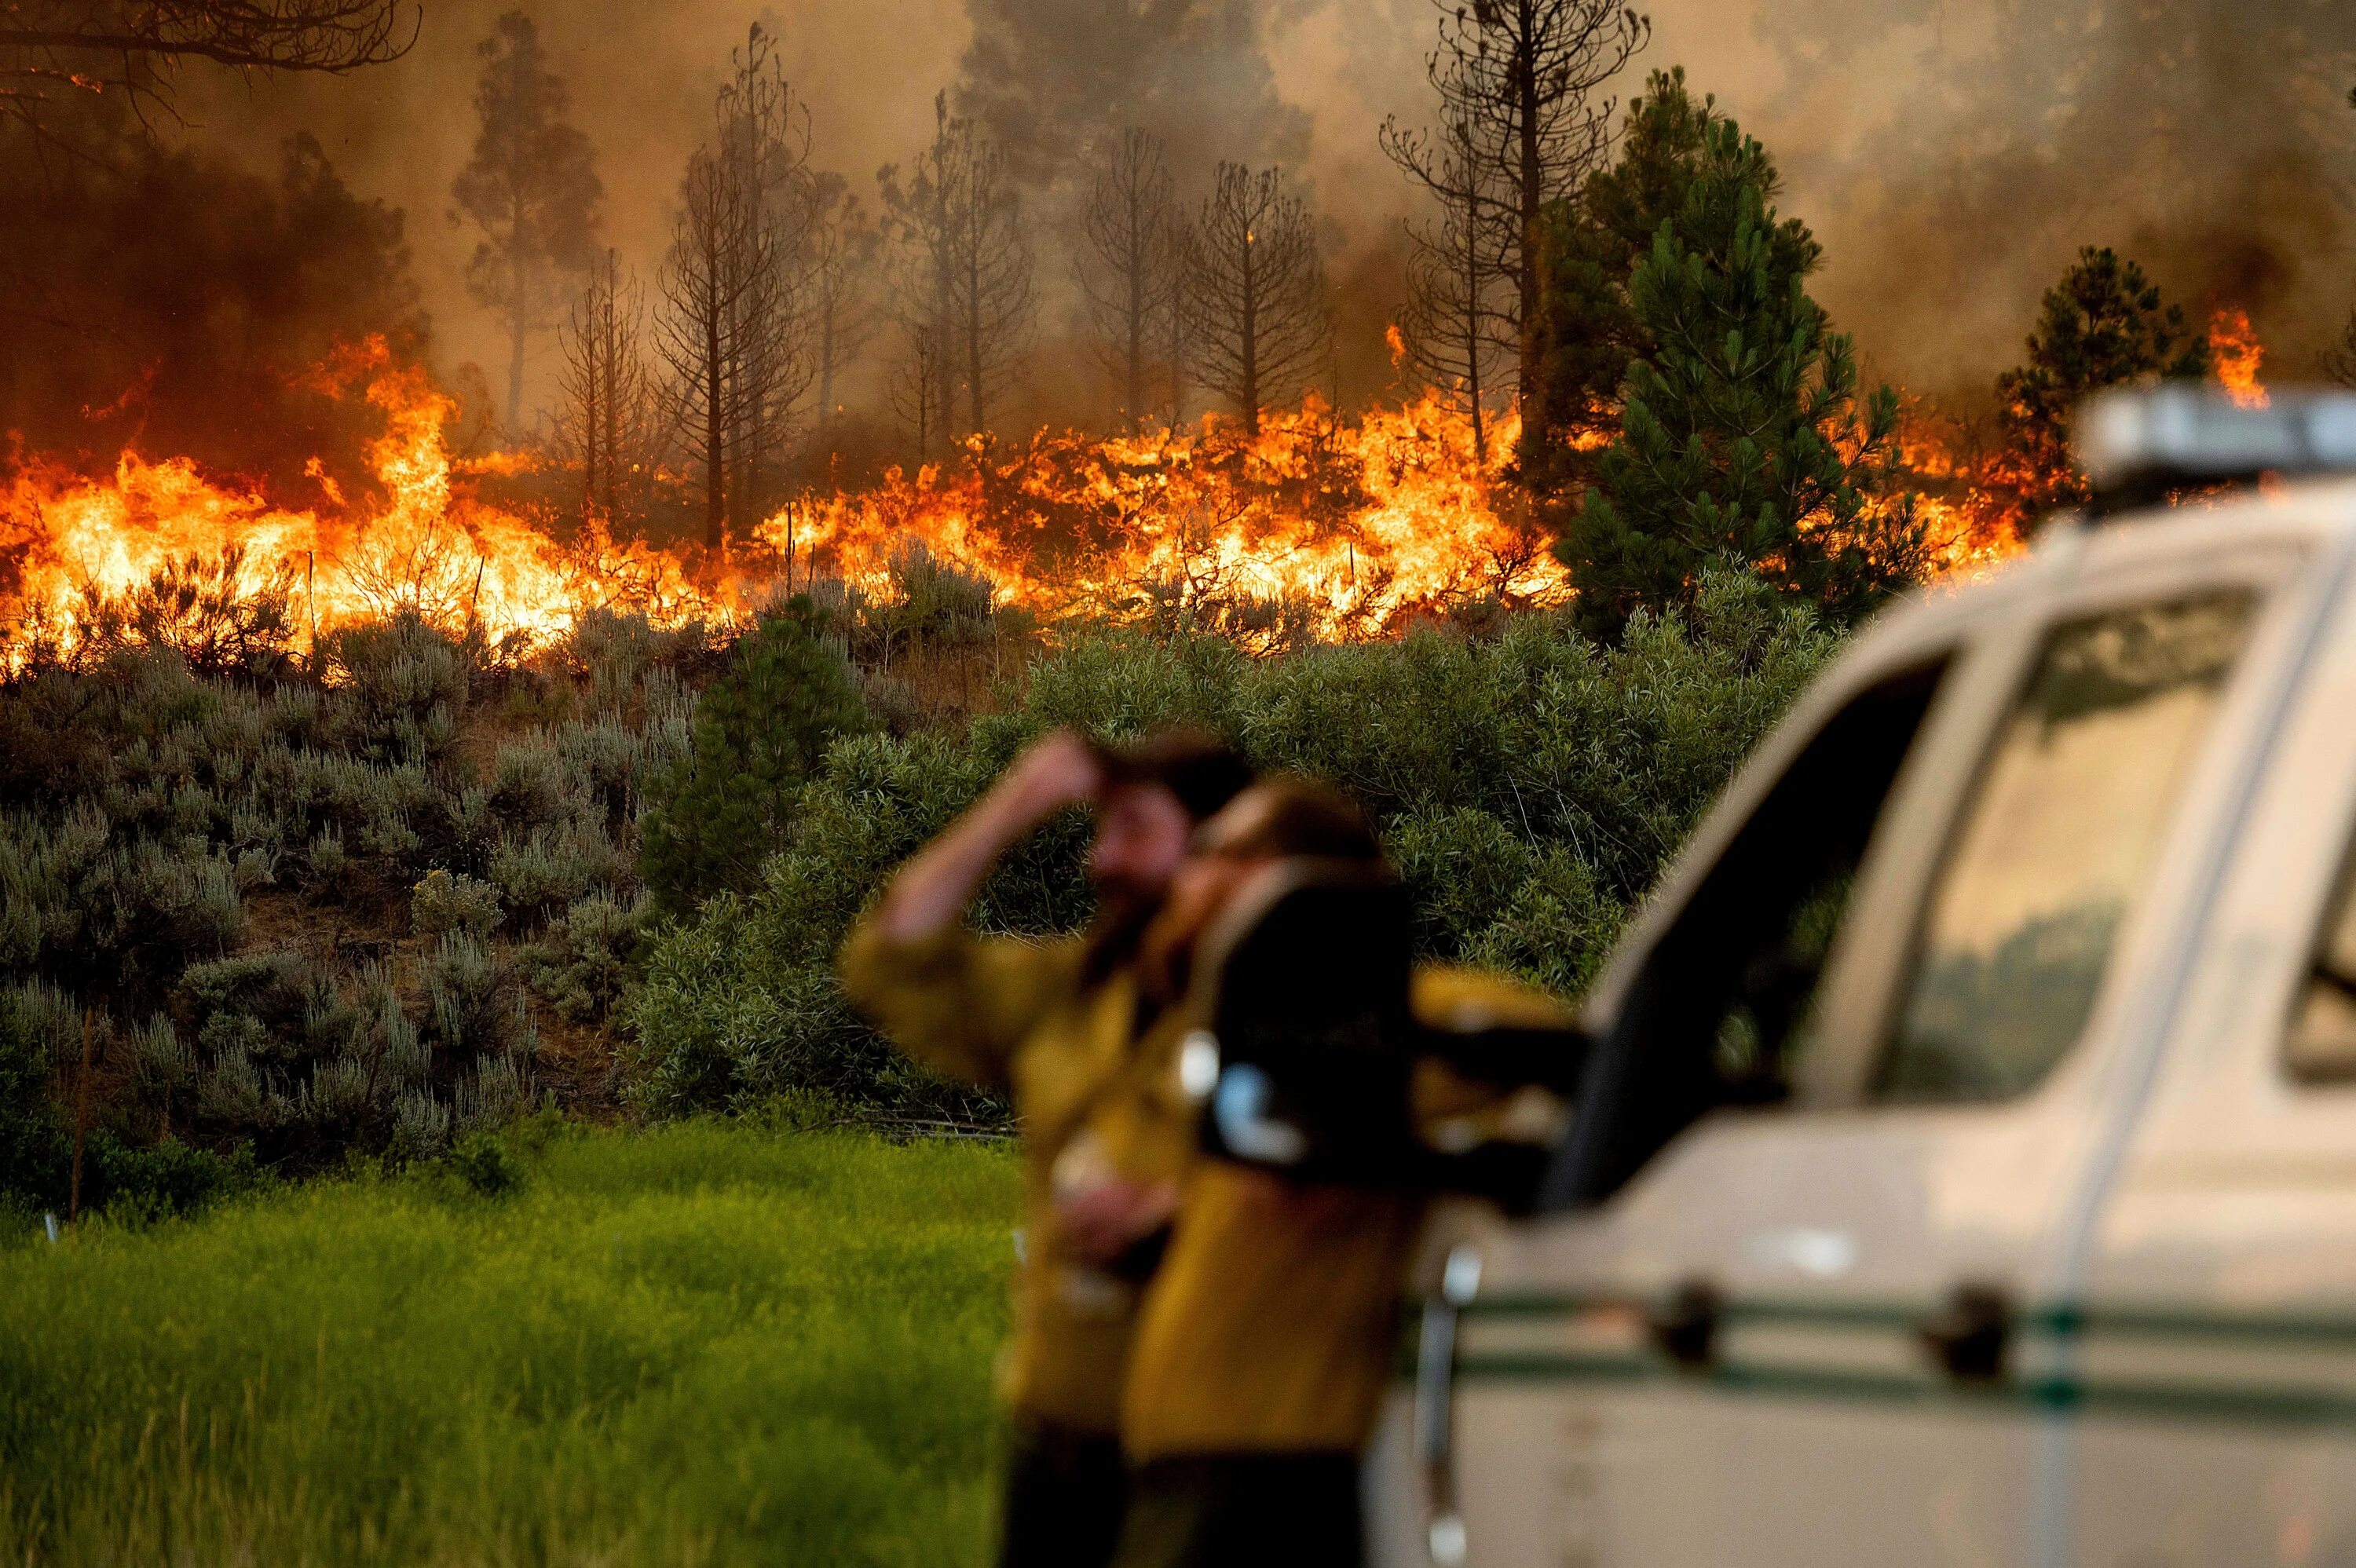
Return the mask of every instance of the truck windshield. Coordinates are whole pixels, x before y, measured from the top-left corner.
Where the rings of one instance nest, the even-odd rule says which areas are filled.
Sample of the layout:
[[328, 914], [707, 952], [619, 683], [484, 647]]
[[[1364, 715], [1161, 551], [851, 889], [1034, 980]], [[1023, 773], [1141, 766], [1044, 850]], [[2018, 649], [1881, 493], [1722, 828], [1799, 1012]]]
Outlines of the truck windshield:
[[2183, 787], [2253, 621], [2254, 596], [2240, 591], [2109, 613], [2064, 624], [2051, 635], [2032, 677], [1999, 731], [1929, 901], [1897, 1027], [1878, 1074], [1876, 1098], [1887, 1103], [1950, 1103], [2006, 1099], [2037, 1084], [2078, 1039], [2092, 1011], [2116, 937], [2156, 866]]

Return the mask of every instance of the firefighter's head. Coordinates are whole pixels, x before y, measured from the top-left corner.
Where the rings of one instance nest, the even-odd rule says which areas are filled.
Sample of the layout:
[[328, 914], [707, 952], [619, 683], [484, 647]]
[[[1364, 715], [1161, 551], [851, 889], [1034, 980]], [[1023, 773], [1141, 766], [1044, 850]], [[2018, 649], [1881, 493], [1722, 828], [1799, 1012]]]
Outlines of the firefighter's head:
[[1251, 781], [1251, 770], [1229, 747], [1201, 731], [1173, 728], [1125, 745], [1097, 748], [1100, 779], [1088, 872], [1099, 893], [1157, 901], [1185, 859], [1199, 827], [1226, 807]]

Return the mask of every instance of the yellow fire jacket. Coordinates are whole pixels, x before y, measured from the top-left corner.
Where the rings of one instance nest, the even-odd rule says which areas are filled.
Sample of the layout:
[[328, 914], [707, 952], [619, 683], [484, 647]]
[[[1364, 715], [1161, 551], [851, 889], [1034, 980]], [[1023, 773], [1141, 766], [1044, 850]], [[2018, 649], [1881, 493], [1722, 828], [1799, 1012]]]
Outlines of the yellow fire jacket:
[[[1187, 1454], [1284, 1451], [1356, 1451], [1369, 1437], [1395, 1365], [1398, 1308], [1426, 1208], [1415, 1195], [1290, 1183], [1259, 1170], [1202, 1157], [1189, 1167], [1170, 1251], [1149, 1289], [1131, 1350], [1121, 1414], [1123, 1445], [1136, 1461]], [[1410, 997], [1419, 1019], [1444, 1026], [1471, 1013], [1497, 1025], [1558, 1028], [1570, 1021], [1567, 1008], [1534, 987], [1480, 972], [1426, 965], [1416, 973]], [[1442, 1074], [1424, 1073], [1416, 1082], [1417, 1113], [1423, 1125], [1476, 1115], [1495, 1095]]]
[[909, 1055], [943, 1074], [1007, 1093], [1022, 1123], [1024, 1225], [1013, 1285], [1014, 1328], [999, 1366], [1000, 1392], [1019, 1417], [1109, 1436], [1118, 1428], [1119, 1395], [1141, 1286], [1077, 1259], [1066, 1244], [1054, 1200], [1057, 1166], [1086, 1136], [1086, 1158], [1133, 1181], [1175, 1180], [1183, 1169], [1194, 1138], [1194, 1114], [1151, 1091], [1154, 1070], [1173, 1060], [1184, 1018], [1173, 1009], [1139, 1038], [1137, 980], [1125, 967], [1090, 987], [1082, 984], [1083, 944], [1076, 937], [1037, 943], [954, 931], [916, 944], [889, 943], [869, 922], [853, 931], [840, 957], [840, 972], [851, 1000]]

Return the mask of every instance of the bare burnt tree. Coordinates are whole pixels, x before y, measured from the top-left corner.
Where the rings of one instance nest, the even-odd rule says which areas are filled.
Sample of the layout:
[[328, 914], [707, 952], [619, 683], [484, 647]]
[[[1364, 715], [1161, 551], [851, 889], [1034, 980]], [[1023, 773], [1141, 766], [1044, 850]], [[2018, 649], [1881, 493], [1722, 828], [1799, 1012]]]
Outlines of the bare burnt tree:
[[616, 252], [610, 251], [590, 269], [586, 286], [575, 303], [561, 336], [564, 358], [559, 431], [562, 445], [583, 466], [583, 517], [608, 523], [633, 517], [639, 509], [647, 475], [656, 457], [655, 386], [644, 355], [644, 290], [635, 278], [625, 276]]
[[813, 181], [814, 218], [808, 270], [812, 365], [816, 379], [815, 434], [820, 460], [832, 463], [841, 377], [867, 347], [873, 327], [866, 283], [882, 242], [873, 219], [840, 176], [825, 173]]
[[1033, 258], [1023, 229], [1021, 204], [1001, 148], [969, 120], [952, 123], [945, 207], [951, 241], [951, 346], [965, 398], [967, 430], [978, 432], [987, 428], [990, 407], [1013, 379], [1019, 353], [1032, 323]]
[[968, 432], [986, 429], [991, 406], [1012, 381], [1033, 316], [1032, 256], [1023, 225], [1023, 208], [1001, 151], [969, 121], [949, 116], [945, 93], [936, 98], [936, 139], [904, 183], [896, 165], [879, 173], [883, 198], [901, 250], [898, 287], [905, 321], [928, 331], [938, 350], [931, 399], [945, 416], [937, 430], [944, 443], [952, 436], [960, 402]]
[[748, 427], [746, 402], [770, 395], [759, 378], [780, 363], [766, 337], [774, 330], [782, 271], [775, 263], [775, 235], [757, 200], [723, 155], [707, 146], [691, 156], [662, 282], [662, 308], [657, 318], [657, 347], [669, 373], [668, 398], [671, 421], [701, 475], [705, 499], [705, 545], [716, 552], [725, 546], [739, 443]]
[[775, 507], [787, 454], [816, 365], [810, 347], [813, 298], [809, 277], [819, 219], [817, 178], [810, 168], [810, 112], [789, 86], [762, 24], [754, 24], [746, 43], [733, 55], [736, 79], [720, 97], [723, 138], [740, 166], [740, 179], [755, 194], [769, 239], [764, 260], [748, 253], [744, 266], [764, 263], [777, 273], [768, 293], [768, 321], [744, 324], [744, 342], [765, 361], [744, 368], [747, 393], [738, 399], [733, 522], [742, 533]]
[[1187, 281], [1187, 270], [1194, 241], [1194, 229], [1182, 208], [1173, 208], [1168, 226], [1167, 250], [1175, 278], [1158, 319], [1168, 391], [1168, 427], [1174, 432], [1184, 421], [1188, 379], [1195, 357], [1196, 317]]
[[112, 92], [169, 113], [171, 76], [183, 62], [199, 60], [237, 69], [341, 73], [397, 59], [408, 52], [416, 38], [423, 10], [410, 0], [14, 0], [0, 8], [0, 117], [17, 120], [45, 142], [52, 137], [52, 111]]
[[1122, 390], [1121, 416], [1133, 429], [1148, 416], [1147, 383], [1153, 359], [1162, 352], [1162, 325], [1183, 284], [1173, 244], [1176, 235], [1173, 187], [1162, 139], [1141, 128], [1130, 127], [1105, 144], [1080, 216], [1086, 245], [1074, 255], [1074, 275], [1103, 344], [1103, 357]]
[[761, 28], [754, 27], [747, 48], [735, 55], [736, 75], [716, 101], [714, 139], [691, 157], [662, 281], [655, 341], [669, 375], [668, 412], [704, 481], [707, 549], [723, 549], [732, 528], [741, 533], [762, 516], [777, 458], [809, 374], [800, 273], [806, 240], [808, 117], [776, 68]]
[[1198, 336], [1198, 360], [1203, 381], [1232, 400], [1248, 432], [1258, 433], [1260, 411], [1270, 399], [1291, 396], [1324, 359], [1332, 339], [1325, 280], [1312, 219], [1303, 202], [1285, 193], [1280, 169], [1254, 173], [1238, 164], [1222, 164], [1193, 232], [1188, 256], [1188, 289]]
[[[1389, 156], [1448, 208], [1464, 198], [1466, 181], [1450, 173], [1451, 155], [1460, 145], [1494, 185], [1495, 196], [1481, 195], [1469, 208], [1474, 231], [1487, 234], [1496, 268], [1506, 283], [1506, 304], [1516, 351], [1518, 396], [1526, 407], [1534, 405], [1538, 389], [1537, 307], [1541, 221], [1548, 202], [1570, 197], [1610, 150], [1612, 101], [1595, 96], [1650, 40], [1650, 19], [1612, 0], [1433, 0], [1440, 14], [1440, 42], [1426, 64], [1449, 133], [1438, 139], [1408, 135], [1387, 122], [1383, 143]], [[1496, 222], [1483, 221], [1494, 202]]]
[[474, 100], [479, 126], [472, 155], [451, 187], [458, 209], [481, 233], [466, 275], [469, 294], [500, 318], [509, 343], [505, 425], [510, 437], [520, 432], [528, 343], [532, 334], [555, 326], [568, 290], [562, 275], [582, 273], [596, 260], [597, 206], [603, 195], [588, 138], [567, 121], [570, 92], [552, 69], [532, 19], [519, 11], [504, 14], [476, 50], [484, 66]]
[[740, 534], [766, 517], [774, 507], [800, 405], [812, 379], [809, 272], [817, 210], [809, 154], [811, 135], [809, 110], [788, 85], [765, 28], [755, 23], [743, 49], [733, 52], [734, 78], [718, 99], [719, 140], [733, 179], [744, 189], [757, 215], [755, 229], [744, 235], [734, 265], [770, 272], [763, 286], [735, 291], [745, 315], [736, 333], [744, 350], [733, 370], [738, 385], [732, 399], [730, 522]]
[[940, 373], [945, 346], [935, 329], [920, 321], [902, 320], [903, 351], [889, 389], [893, 408], [912, 437], [919, 464], [930, 456], [933, 442], [946, 421], [946, 411], [940, 400], [945, 379]]
[[894, 402], [916, 435], [916, 455], [919, 463], [932, 456], [934, 442], [948, 440], [944, 412], [954, 398], [954, 375], [943, 348], [950, 335], [955, 258], [945, 187], [949, 176], [950, 141], [946, 92], [936, 97], [936, 134], [930, 147], [915, 161], [905, 179], [898, 165], [885, 165], [878, 174], [879, 192], [894, 247], [893, 274], [903, 349]]
[[1383, 146], [1403, 165], [1431, 170], [1440, 180], [1431, 187], [1440, 209], [1436, 217], [1404, 223], [1411, 245], [1408, 297], [1399, 324], [1406, 357], [1427, 383], [1451, 393], [1469, 414], [1477, 458], [1485, 464], [1488, 451], [1488, 403], [1495, 392], [1498, 363], [1517, 349], [1517, 332], [1496, 240], [1501, 218], [1511, 219], [1510, 205], [1499, 199], [1503, 186], [1490, 162], [1479, 156], [1467, 124], [1460, 120], [1436, 137], [1385, 123]]

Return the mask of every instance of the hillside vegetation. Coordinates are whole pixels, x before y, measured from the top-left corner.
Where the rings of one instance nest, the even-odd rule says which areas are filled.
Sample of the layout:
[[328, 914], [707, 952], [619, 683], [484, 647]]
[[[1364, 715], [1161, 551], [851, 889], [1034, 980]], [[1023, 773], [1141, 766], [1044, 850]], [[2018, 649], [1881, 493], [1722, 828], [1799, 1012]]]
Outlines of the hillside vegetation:
[[[994, 610], [986, 585], [912, 556], [884, 596], [827, 585], [737, 624], [658, 629], [644, 618], [596, 613], [530, 657], [408, 618], [352, 624], [301, 655], [268, 606], [206, 599], [200, 580], [157, 581], [94, 639], [0, 684], [0, 1202], [16, 1229], [74, 1206], [152, 1215], [192, 1211], [221, 1192], [368, 1160], [429, 1161], [545, 1104], [599, 1120], [747, 1107], [781, 1093], [821, 1097], [842, 1121], [1002, 1125], [1005, 1107], [905, 1065], [844, 1006], [830, 968], [843, 931], [896, 864], [970, 801], [1023, 743], [1056, 724], [1112, 739], [1181, 721], [1226, 735], [1256, 763], [1330, 776], [1374, 810], [1417, 899], [1425, 953], [1515, 971], [1567, 995], [1582, 987], [1630, 908], [1740, 759], [1836, 646], [1837, 635], [1745, 573], [1715, 577], [1689, 610], [1636, 617], [1616, 645], [1582, 638], [1569, 615], [1536, 613], [1434, 625], [1395, 642], [1318, 646], [1256, 658], [1208, 628], [1057, 629], [1050, 640]], [[974, 913], [986, 930], [1071, 930], [1088, 915], [1077, 814], [1051, 825], [1000, 867]]]

